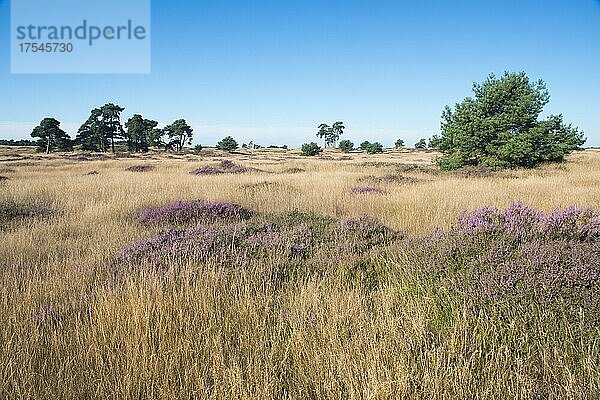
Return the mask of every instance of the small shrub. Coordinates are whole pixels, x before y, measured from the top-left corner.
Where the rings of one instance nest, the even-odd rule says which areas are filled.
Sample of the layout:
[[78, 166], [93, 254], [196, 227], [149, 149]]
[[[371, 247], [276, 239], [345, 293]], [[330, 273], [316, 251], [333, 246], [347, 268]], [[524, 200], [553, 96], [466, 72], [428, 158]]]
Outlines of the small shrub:
[[32, 218], [40, 218], [51, 217], [57, 214], [58, 210], [50, 200], [39, 198], [35, 198], [22, 201], [17, 201], [13, 199], [0, 199], [0, 229], [6, 228], [13, 223]]
[[395, 148], [400, 148], [404, 147], [404, 140], [400, 139], [398, 139], [395, 143]]
[[415, 142], [414, 148], [417, 149], [426, 149], [427, 145], [426, 139], [422, 138], [416, 144]]
[[209, 166], [204, 166], [190, 172], [190, 174], [197, 175], [204, 175], [227, 174], [240, 174], [250, 172], [256, 172], [261, 171], [255, 168], [247, 167], [237, 164], [230, 160], [222, 160], [217, 167]]
[[244, 184], [240, 186], [240, 189], [250, 192], [254, 192], [264, 190], [275, 190], [288, 189], [292, 189], [294, 188], [289, 188], [285, 185], [281, 183], [277, 182], [261, 181], [262, 182]]
[[218, 168], [211, 166], [207, 165], [198, 168], [190, 172], [190, 174], [203, 176], [201, 175], [213, 175], [226, 173], [224, 171]]
[[293, 167], [291, 168], [289, 168], [283, 171], [283, 173], [291, 174], [295, 174], [305, 172], [305, 170], [301, 168]]
[[222, 202], [207, 202], [203, 200], [194, 200], [192, 201], [178, 201], [161, 206], [145, 208], [137, 211], [133, 215], [136, 220], [145, 225], [162, 225], [166, 224], [177, 225], [188, 224], [194, 222], [206, 220], [240, 220], [249, 219], [254, 213], [250, 210], [243, 207], [237, 204]]
[[154, 166], [148, 165], [134, 165], [127, 168], [126, 169], [127, 171], [136, 172], [145, 172], [154, 170]]
[[451, 287], [477, 307], [487, 303], [506, 304], [513, 309], [517, 304], [526, 305], [536, 304], [573, 315], [579, 313], [581, 308], [587, 312], [590, 321], [600, 321], [600, 315], [597, 311], [600, 306], [600, 253], [597, 249], [600, 241], [600, 214], [591, 208], [582, 209], [572, 208], [556, 210], [546, 214], [517, 201], [504, 209], [493, 207], [484, 207], [461, 215], [448, 231], [438, 230], [421, 243], [413, 245], [420, 254], [413, 259], [423, 258], [424, 273], [430, 277], [437, 277], [442, 285]]
[[203, 148], [204, 147], [200, 144], [198, 144], [194, 146], [193, 150], [194, 154], [200, 154]]
[[62, 318], [57, 309], [51, 306], [43, 306], [33, 313], [32, 318], [36, 325], [38, 329], [43, 329], [47, 328], [51, 329], [55, 329], [61, 326], [62, 322]]
[[302, 145], [301, 151], [301, 155], [304, 156], [316, 156], [320, 154], [323, 151], [317, 143], [313, 142], [309, 143], [306, 143]]
[[419, 179], [407, 176], [394, 174], [390, 174], [377, 177], [372, 175], [364, 177], [359, 180], [361, 182], [388, 183], [409, 184], [421, 182], [421, 180]]
[[357, 239], [361, 242], [368, 242], [369, 245], [373, 246], [381, 243], [392, 236], [392, 231], [384, 225], [377, 219], [367, 215], [360, 215], [362, 216], [345, 218], [341, 220], [339, 226], [336, 231], [337, 234], [343, 237]]
[[375, 143], [370, 143], [366, 150], [368, 152], [366, 153], [372, 154], [383, 153], [383, 146], [382, 144], [378, 142], [373, 142]]
[[340, 141], [338, 147], [342, 152], [347, 153], [348, 153], [353, 150], [354, 146], [354, 143], [349, 140], [345, 139]]
[[455, 175], [466, 178], [473, 177], [487, 177], [492, 176], [492, 170], [489, 168], [481, 165], [479, 166], [469, 166], [460, 168], [456, 170]]
[[351, 195], [352, 194], [375, 194], [382, 195], [386, 193], [382, 190], [378, 188], [374, 187], [355, 187], [350, 190]]
[[223, 139], [217, 143], [216, 148], [223, 151], [230, 152], [235, 150], [238, 148], [238, 144], [236, 140], [232, 137], [228, 136]]

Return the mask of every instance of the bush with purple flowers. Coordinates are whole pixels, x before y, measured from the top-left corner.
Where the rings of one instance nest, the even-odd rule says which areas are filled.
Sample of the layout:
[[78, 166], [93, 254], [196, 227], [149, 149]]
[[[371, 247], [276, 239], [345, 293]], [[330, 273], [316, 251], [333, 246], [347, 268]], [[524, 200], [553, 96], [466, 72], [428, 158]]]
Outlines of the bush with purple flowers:
[[342, 219], [334, 231], [335, 235], [342, 240], [342, 244], [346, 245], [346, 248], [354, 252], [361, 252], [379, 246], [384, 246], [397, 239], [401, 238], [401, 235], [388, 228], [375, 218], [367, 215], [362, 215], [357, 217], [350, 217]]
[[21, 200], [9, 199], [0, 199], [0, 230], [9, 227], [15, 223], [34, 218], [48, 218], [56, 215], [60, 212], [50, 199], [38, 198], [32, 198], [30, 199]]
[[223, 202], [209, 202], [202, 200], [193, 200], [191, 201], [177, 201], [161, 206], [144, 208], [135, 212], [133, 216], [136, 220], [145, 225], [182, 225], [202, 221], [233, 220], [243, 220], [251, 218], [253, 214], [252, 211], [238, 204]]
[[133, 165], [131, 166], [126, 168], [127, 171], [136, 172], [146, 172], [154, 170], [155, 167], [151, 165]]
[[191, 171], [190, 174], [197, 175], [205, 175], [228, 174], [239, 174], [251, 172], [257, 172], [261, 170], [251, 167], [247, 167], [237, 164], [230, 160], [222, 160], [218, 166], [212, 166], [208, 165], [200, 167], [195, 170]]
[[570, 208], [544, 213], [516, 201], [505, 209], [486, 207], [462, 214], [453, 226], [447, 231], [439, 230], [425, 238], [412, 241], [412, 260], [418, 260], [422, 272], [445, 287], [451, 287], [473, 304], [493, 303], [513, 306], [517, 304], [539, 304], [543, 306], [575, 313], [582, 309], [592, 314], [596, 319], [600, 320], [597, 310], [600, 305], [600, 215], [591, 208]]
[[[143, 264], [158, 267], [176, 266], [184, 261], [197, 262], [216, 259], [220, 265], [243, 266], [254, 261], [279, 265], [283, 263], [305, 262], [318, 268], [325, 269], [325, 264], [333, 259], [355, 260], [355, 255], [365, 255], [373, 248], [390, 242], [398, 236], [375, 219], [367, 216], [338, 220], [309, 213], [294, 211], [286, 214], [268, 215], [256, 215], [251, 211], [229, 204], [221, 209], [214, 204], [201, 201], [171, 203], [167, 206], [141, 210], [135, 217], [147, 225], [161, 225], [168, 224], [180, 226], [188, 224], [189, 228], [167, 229], [149, 237], [137, 241], [123, 248], [117, 256], [116, 265], [138, 265]], [[200, 220], [198, 225], [189, 224]]]
[[373, 194], [382, 195], [386, 193], [382, 190], [378, 188], [374, 187], [356, 187], [351, 189], [350, 188], [350, 193], [353, 194], [366, 194], [364, 195]]
[[556, 210], [546, 214], [530, 207], [520, 202], [515, 202], [503, 210], [493, 207], [484, 207], [468, 213], [464, 212], [453, 226], [449, 233], [454, 235], [476, 233], [484, 233], [504, 235], [521, 240], [531, 240], [535, 238], [544, 239], [577, 239], [591, 241], [597, 241], [600, 237], [600, 214], [590, 208], [577, 208], [573, 207], [561, 210]]

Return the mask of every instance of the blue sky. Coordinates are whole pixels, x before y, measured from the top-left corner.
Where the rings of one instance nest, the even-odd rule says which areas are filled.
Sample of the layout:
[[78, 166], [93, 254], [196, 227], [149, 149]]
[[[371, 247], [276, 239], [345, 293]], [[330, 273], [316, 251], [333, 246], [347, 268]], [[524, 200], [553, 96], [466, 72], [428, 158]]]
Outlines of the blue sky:
[[72, 136], [93, 108], [111, 101], [126, 107], [125, 119], [136, 112], [165, 124], [185, 117], [195, 129], [195, 143], [212, 144], [227, 134], [243, 142], [296, 145], [315, 140], [316, 126], [322, 122], [346, 121], [348, 137], [356, 142], [375, 139], [390, 147], [399, 136], [409, 144], [438, 132], [442, 108], [469, 95], [473, 81], [482, 81], [490, 73], [525, 70], [531, 78], [545, 80], [552, 97], [545, 113], [563, 113], [566, 121], [580, 127], [589, 139], [587, 145], [600, 146], [600, 3], [594, 0], [496, 1], [313, 1], [232, 1], [222, 0], [169, 2], [154, 0], [152, 4], [152, 73], [144, 75], [10, 75], [9, 50], [10, 3], [0, 0], [0, 138], [27, 138], [33, 126], [45, 116], [54, 116]]

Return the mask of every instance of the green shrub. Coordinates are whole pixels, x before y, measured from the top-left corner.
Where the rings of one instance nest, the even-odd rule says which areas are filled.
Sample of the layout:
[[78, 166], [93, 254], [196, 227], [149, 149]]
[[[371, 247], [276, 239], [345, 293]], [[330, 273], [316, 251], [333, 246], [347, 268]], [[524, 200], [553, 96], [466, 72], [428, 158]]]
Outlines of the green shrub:
[[301, 151], [301, 155], [304, 156], [316, 156], [320, 154], [323, 150], [319, 147], [317, 143], [313, 142], [309, 143], [306, 143], [302, 145]]
[[219, 142], [217, 144], [216, 148], [219, 150], [230, 152], [238, 148], [238, 144], [234, 138], [230, 136], [227, 136]]
[[423, 138], [416, 143], [415, 144], [415, 149], [425, 149], [427, 147], [426, 140]]
[[375, 143], [370, 143], [366, 150], [369, 154], [383, 153], [383, 148], [382, 144], [378, 142], [373, 142]]
[[343, 152], [345, 153], [349, 153], [354, 147], [354, 143], [347, 139], [345, 140], [340, 141], [338, 148]]

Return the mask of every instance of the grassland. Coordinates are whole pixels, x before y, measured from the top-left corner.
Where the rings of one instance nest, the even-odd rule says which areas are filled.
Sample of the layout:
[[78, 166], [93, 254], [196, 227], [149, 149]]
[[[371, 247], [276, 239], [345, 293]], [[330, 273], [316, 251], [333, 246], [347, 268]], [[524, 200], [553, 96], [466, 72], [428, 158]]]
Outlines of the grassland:
[[[155, 153], [130, 157], [87, 155], [37, 155], [24, 150], [1, 149], [0, 158], [0, 203], [9, 211], [21, 207], [23, 215], [8, 216], [0, 229], [0, 398], [348, 398], [359, 399], [400, 398], [600, 398], [600, 327], [582, 311], [579, 317], [547, 309], [536, 303], [499, 309], [493, 306], [474, 309], [464, 298], [416, 273], [412, 266], [425, 262], [414, 254], [405, 241], [431, 233], [436, 227], [449, 228], [460, 212], [487, 205], [506, 206], [516, 200], [545, 211], [572, 205], [600, 209], [600, 150], [577, 151], [566, 162], [535, 169], [466, 176], [437, 172], [431, 165], [432, 153], [400, 151], [379, 155], [326, 153], [320, 158], [304, 158], [293, 152], [265, 150], [232, 155], [209, 151], [201, 155], [167, 155]], [[296, 210], [336, 219], [367, 214], [403, 236], [405, 245], [390, 244], [365, 252], [378, 276], [374, 286], [338, 273], [357, 259], [320, 257], [318, 273], [311, 269], [275, 283], [270, 267], [282, 263], [267, 256], [240, 266], [215, 260], [182, 263], [176, 271], [130, 266], [115, 271], [115, 255], [128, 244], [157, 232], [136, 222], [130, 215], [140, 208], [193, 198], [238, 203], [262, 215], [283, 214]], [[246, 173], [199, 176], [188, 172], [226, 160], [257, 169]], [[376, 187], [382, 194], [351, 194], [356, 187]], [[137, 173], [126, 168], [141, 165], [153, 167]]]

